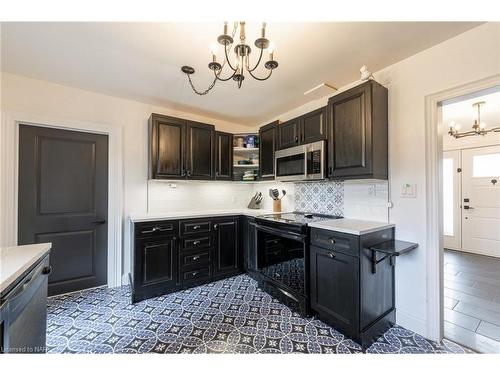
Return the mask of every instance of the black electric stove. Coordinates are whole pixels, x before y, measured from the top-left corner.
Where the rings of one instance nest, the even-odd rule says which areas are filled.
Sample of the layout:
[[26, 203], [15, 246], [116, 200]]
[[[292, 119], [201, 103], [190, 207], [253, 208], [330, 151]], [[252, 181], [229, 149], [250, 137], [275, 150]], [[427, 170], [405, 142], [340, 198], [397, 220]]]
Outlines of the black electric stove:
[[308, 224], [320, 221], [339, 219], [340, 216], [307, 213], [301, 212], [290, 212], [256, 216], [256, 231], [257, 257], [256, 262], [257, 266], [259, 286], [267, 292], [302, 315], [308, 316], [309, 306], [308, 271], [309, 267], [309, 233]]
[[256, 217], [256, 221], [268, 221], [287, 224], [299, 226], [303, 226], [314, 222], [330, 220], [342, 218], [341, 216], [329, 215], [312, 213], [300, 212], [289, 212], [285, 213], [280, 213], [261, 215]]

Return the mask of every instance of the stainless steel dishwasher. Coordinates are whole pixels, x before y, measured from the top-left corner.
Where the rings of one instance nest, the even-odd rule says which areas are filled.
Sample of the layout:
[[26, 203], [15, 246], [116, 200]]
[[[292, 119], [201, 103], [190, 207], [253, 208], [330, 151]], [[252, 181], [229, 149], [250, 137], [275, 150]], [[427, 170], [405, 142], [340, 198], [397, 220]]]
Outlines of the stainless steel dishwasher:
[[15, 284], [11, 290], [7, 291], [5, 295], [0, 297], [0, 353], [44, 353], [46, 348], [47, 291], [48, 276], [51, 270], [49, 263], [49, 256], [47, 255], [25, 276]]

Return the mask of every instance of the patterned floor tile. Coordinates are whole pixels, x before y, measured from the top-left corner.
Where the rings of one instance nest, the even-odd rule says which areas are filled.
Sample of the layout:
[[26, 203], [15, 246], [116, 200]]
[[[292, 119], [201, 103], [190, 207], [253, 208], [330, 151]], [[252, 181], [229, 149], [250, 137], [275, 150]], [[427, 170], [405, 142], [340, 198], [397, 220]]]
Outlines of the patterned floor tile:
[[[47, 352], [52, 353], [357, 353], [363, 352], [359, 345], [317, 319], [303, 318], [258, 288], [256, 281], [245, 275], [241, 275], [187, 290], [151, 299], [134, 304], [130, 304], [130, 290], [128, 286], [117, 288], [100, 288], [49, 298], [47, 329]], [[379, 340], [366, 350], [367, 353], [465, 353], [470, 351], [446, 339], [440, 344], [432, 342], [402, 327], [396, 326], [387, 331]]]

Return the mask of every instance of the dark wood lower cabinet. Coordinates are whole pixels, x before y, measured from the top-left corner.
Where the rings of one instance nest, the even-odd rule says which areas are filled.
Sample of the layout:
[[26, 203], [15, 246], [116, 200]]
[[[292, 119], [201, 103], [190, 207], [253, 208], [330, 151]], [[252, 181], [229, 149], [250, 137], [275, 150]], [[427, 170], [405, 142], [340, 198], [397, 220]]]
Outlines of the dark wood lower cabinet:
[[348, 337], [361, 344], [363, 348], [367, 348], [395, 322], [394, 267], [389, 258], [379, 262], [374, 273], [372, 267], [373, 255], [369, 248], [374, 245], [394, 238], [394, 229], [387, 229], [359, 236], [312, 228], [310, 239], [311, 243], [310, 250], [310, 301], [312, 310], [316, 313], [319, 318]]
[[240, 219], [238, 217], [234, 217], [215, 221], [214, 228], [215, 245], [214, 270], [214, 275], [221, 275], [233, 273], [241, 268], [241, 259], [239, 241], [239, 223]]
[[202, 218], [192, 219], [134, 223], [134, 244], [131, 279], [132, 289], [132, 299], [134, 303], [142, 300], [207, 283], [222, 278], [236, 275], [242, 272], [242, 259], [239, 229], [241, 220], [239, 216], [230, 217]]
[[311, 246], [311, 308], [322, 315], [328, 317], [330, 322], [335, 322], [335, 327], [342, 327], [343, 331], [346, 335], [352, 336], [358, 330], [359, 312], [359, 259], [355, 257], [313, 246]]

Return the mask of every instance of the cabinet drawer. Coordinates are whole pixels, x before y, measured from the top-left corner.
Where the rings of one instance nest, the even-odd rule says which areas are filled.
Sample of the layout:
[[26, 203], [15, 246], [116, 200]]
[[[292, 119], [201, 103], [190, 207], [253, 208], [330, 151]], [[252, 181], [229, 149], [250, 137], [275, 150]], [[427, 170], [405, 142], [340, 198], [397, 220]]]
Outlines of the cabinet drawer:
[[189, 254], [182, 254], [180, 257], [180, 266], [182, 267], [186, 267], [198, 265], [208, 263], [210, 260], [210, 252], [207, 248], [207, 250], [202, 252], [197, 252]]
[[358, 236], [325, 230], [321, 229], [313, 228], [311, 230], [311, 244], [328, 250], [331, 250], [346, 254], [348, 255], [359, 256], [359, 238]]
[[211, 268], [208, 264], [206, 267], [200, 268], [195, 270], [187, 271], [182, 272], [182, 281], [186, 281], [190, 280], [199, 279], [211, 276]]
[[184, 238], [181, 241], [181, 250], [191, 250], [196, 249], [207, 248], [212, 246], [212, 235], [208, 234], [204, 236], [199, 236]]
[[181, 221], [180, 224], [180, 235], [182, 236], [191, 234], [211, 232], [212, 228], [212, 221], [205, 219], [201, 219], [197, 220]]
[[157, 222], [151, 222], [139, 223], [135, 224], [135, 237], [138, 238], [153, 237], [169, 235], [176, 235], [178, 231], [178, 221], [159, 221]]

